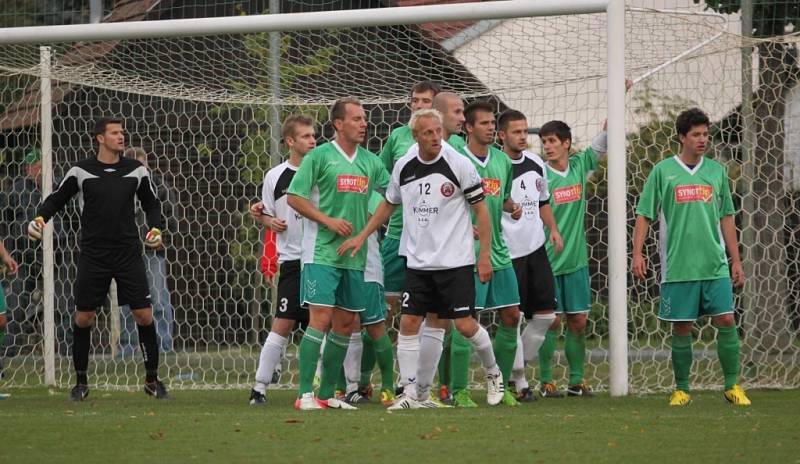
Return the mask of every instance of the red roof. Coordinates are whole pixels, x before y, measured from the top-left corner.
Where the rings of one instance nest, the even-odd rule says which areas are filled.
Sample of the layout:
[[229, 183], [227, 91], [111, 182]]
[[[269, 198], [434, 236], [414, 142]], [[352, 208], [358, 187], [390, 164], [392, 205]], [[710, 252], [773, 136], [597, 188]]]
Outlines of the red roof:
[[[439, 41], [447, 40], [473, 24], [472, 22], [442, 22], [440, 23], [429, 23], [419, 25], [420, 30], [432, 39]], [[408, 6], [437, 5], [463, 3], [474, 3], [482, 1], [480, 0], [396, 0], [394, 3], [395, 6]]]

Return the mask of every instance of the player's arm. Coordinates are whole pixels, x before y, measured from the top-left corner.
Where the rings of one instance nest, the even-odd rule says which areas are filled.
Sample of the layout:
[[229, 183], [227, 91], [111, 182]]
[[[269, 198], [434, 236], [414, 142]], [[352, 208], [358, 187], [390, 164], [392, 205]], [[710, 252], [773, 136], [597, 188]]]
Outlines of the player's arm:
[[739, 251], [736, 229], [735, 220], [733, 215], [726, 215], [720, 220], [720, 224], [724, 241], [725, 241], [726, 249], [731, 260], [731, 272], [732, 282], [735, 287], [739, 287], [744, 285], [745, 277]]
[[150, 228], [145, 238], [144, 242], [145, 246], [151, 249], [159, 249], [162, 245], [162, 241], [161, 232], [163, 228], [163, 220], [161, 212], [161, 203], [155, 191], [149, 174], [142, 176], [141, 181], [137, 190], [136, 194], [140, 202], [146, 218], [147, 223]]
[[277, 218], [274, 194], [275, 185], [273, 179], [268, 173], [265, 177], [262, 190], [262, 200], [252, 205], [250, 209], [251, 216], [255, 221], [265, 225], [268, 228], [277, 233], [283, 232], [288, 228], [284, 219]]
[[0, 259], [5, 266], [7, 270], [7, 274], [12, 275], [16, 275], [18, 268], [18, 264], [13, 258], [7, 250], [0, 239]]
[[27, 229], [27, 233], [30, 239], [35, 240], [40, 240], [46, 223], [65, 206], [65, 205], [79, 190], [76, 171], [73, 167], [67, 173], [58, 188], [47, 197], [37, 210], [35, 218], [30, 222]]
[[342, 236], [347, 236], [351, 235], [353, 231], [352, 224], [348, 221], [338, 218], [333, 218], [326, 215], [317, 209], [309, 200], [298, 195], [289, 193], [287, 199], [288, 205], [299, 214], [310, 220], [325, 226], [332, 231]]
[[522, 213], [522, 209], [520, 205], [516, 203], [509, 197], [504, 201], [503, 206], [503, 211], [511, 214], [512, 219], [517, 220], [521, 217]]
[[485, 201], [481, 200], [476, 203], [471, 204], [472, 210], [475, 215], [476, 225], [479, 243], [479, 250], [477, 268], [479, 280], [483, 283], [488, 282], [491, 278], [493, 273], [491, 263], [491, 249], [492, 231], [489, 213]]
[[539, 210], [540, 216], [544, 224], [548, 229], [550, 233], [550, 241], [556, 252], [558, 253], [563, 250], [563, 239], [560, 234], [553, 212], [548, 200], [545, 202], [540, 204]]
[[337, 252], [340, 256], [345, 254], [348, 250], [352, 249], [351, 257], [353, 257], [358, 253], [369, 236], [386, 223], [394, 211], [397, 205], [393, 204], [386, 200], [383, 200], [372, 215], [367, 223], [360, 233], [354, 237], [346, 240], [338, 249]]
[[646, 259], [642, 253], [644, 242], [650, 226], [650, 219], [644, 216], [638, 215], [636, 221], [634, 231], [632, 257], [632, 269], [633, 273], [636, 278], [643, 279], [646, 277], [647, 269], [647, 263]]

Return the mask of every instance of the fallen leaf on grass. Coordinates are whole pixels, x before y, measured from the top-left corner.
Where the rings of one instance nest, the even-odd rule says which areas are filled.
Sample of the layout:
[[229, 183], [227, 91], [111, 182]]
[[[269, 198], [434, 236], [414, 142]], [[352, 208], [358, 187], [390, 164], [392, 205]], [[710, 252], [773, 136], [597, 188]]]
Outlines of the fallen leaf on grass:
[[299, 419], [294, 418], [290, 418], [285, 420], [285, 423], [291, 424], [295, 424], [304, 423], [304, 421]]
[[159, 430], [159, 431], [152, 433], [149, 435], [151, 439], [156, 440], [160, 440], [164, 438], [164, 432]]

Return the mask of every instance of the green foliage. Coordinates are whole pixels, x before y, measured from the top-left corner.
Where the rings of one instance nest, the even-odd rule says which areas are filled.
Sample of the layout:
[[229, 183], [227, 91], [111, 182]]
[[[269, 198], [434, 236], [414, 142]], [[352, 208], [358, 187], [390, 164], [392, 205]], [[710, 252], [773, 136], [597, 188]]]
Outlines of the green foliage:
[[[800, 3], [796, 0], [752, 0], [754, 37], [769, 37], [784, 34], [786, 25], [793, 25], [795, 31], [800, 30]], [[727, 14], [738, 13], [741, 8], [741, 0], [703, 0], [710, 8], [717, 12]], [[700, 0], [694, 0], [695, 3], [700, 3]]]

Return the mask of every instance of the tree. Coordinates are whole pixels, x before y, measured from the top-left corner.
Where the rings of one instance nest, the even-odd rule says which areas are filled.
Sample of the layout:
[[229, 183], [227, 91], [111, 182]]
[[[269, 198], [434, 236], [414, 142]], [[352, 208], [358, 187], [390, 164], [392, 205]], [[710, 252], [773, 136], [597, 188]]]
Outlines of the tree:
[[[752, 31], [744, 31], [743, 35], [772, 40], [760, 40], [755, 44], [758, 57], [758, 87], [754, 89], [750, 106], [743, 105], [742, 141], [753, 140], [745, 145], [742, 182], [739, 187], [744, 197], [742, 215], [745, 269], [749, 279], [744, 292], [744, 310], [747, 353], [753, 366], [761, 364], [760, 354], [787, 348], [791, 343], [789, 312], [789, 285], [786, 233], [790, 194], [786, 190], [783, 173], [784, 165], [784, 121], [788, 96], [800, 77], [797, 52], [791, 41], [779, 40], [789, 27], [800, 30], [800, 4], [795, 0], [751, 0]], [[708, 6], [720, 13], [735, 13], [741, 10], [742, 0], [707, 0]]]

